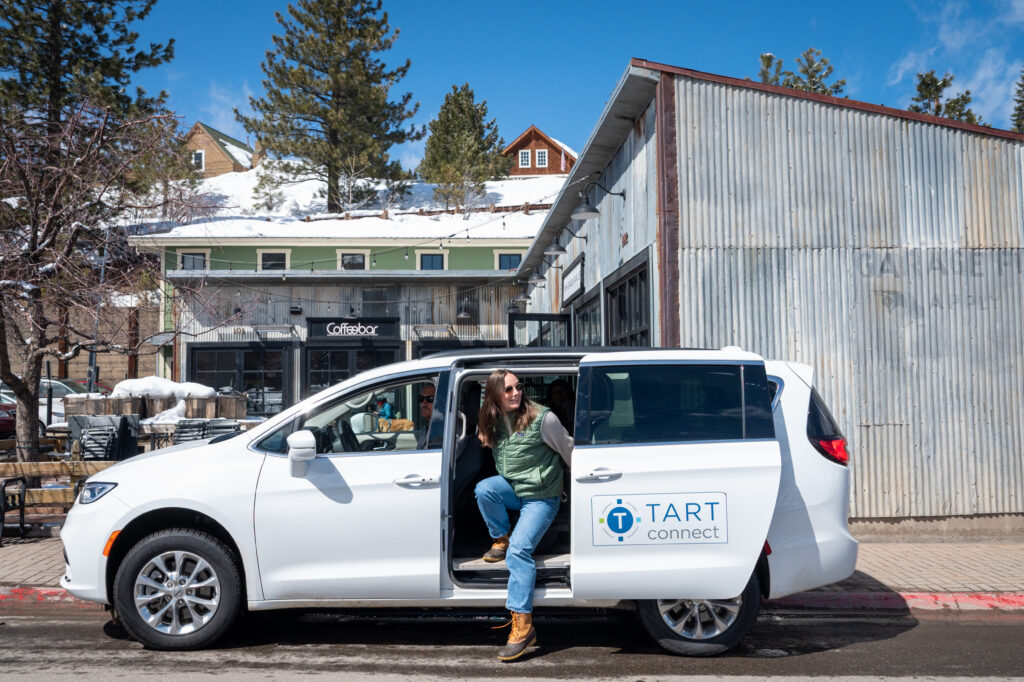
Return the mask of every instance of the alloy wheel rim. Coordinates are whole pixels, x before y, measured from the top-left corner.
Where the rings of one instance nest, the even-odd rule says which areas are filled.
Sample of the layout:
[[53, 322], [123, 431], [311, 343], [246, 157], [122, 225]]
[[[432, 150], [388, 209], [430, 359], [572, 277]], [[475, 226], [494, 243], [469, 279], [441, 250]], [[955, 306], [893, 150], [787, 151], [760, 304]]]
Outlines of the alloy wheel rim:
[[133, 594], [135, 608], [144, 622], [156, 631], [169, 635], [185, 635], [195, 632], [210, 622], [217, 612], [220, 603], [221, 591], [218, 577], [210, 563], [197, 554], [184, 551], [169, 551], [158, 554], [146, 562], [135, 578]]
[[742, 603], [742, 595], [731, 599], [713, 600], [658, 600], [657, 605], [663, 621], [675, 633], [683, 637], [694, 640], [706, 640], [720, 635], [729, 629], [737, 620]]

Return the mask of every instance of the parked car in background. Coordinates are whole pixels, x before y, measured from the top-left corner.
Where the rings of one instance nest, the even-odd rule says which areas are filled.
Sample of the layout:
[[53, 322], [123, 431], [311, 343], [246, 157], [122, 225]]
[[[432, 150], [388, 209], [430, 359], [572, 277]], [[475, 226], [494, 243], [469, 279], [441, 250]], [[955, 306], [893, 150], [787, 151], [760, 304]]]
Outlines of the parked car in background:
[[[737, 348], [690, 350], [526, 348], [445, 353], [370, 369], [286, 409], [254, 429], [207, 443], [183, 444], [125, 460], [87, 480], [61, 531], [67, 565], [60, 585], [79, 598], [110, 605], [129, 633], [151, 649], [191, 649], [209, 646], [227, 631], [242, 611], [294, 608], [497, 607], [506, 602], [508, 570], [504, 562], [487, 563], [479, 556], [491, 543], [473, 498], [474, 485], [494, 471], [493, 459], [476, 435], [483, 384], [496, 368], [513, 370], [532, 401], [543, 402], [556, 381], [575, 395], [574, 450], [565, 474], [568, 496], [537, 548], [537, 606], [600, 607], [632, 604], [653, 639], [670, 652], [707, 657], [734, 648], [755, 623], [761, 601], [843, 580], [853, 572], [858, 548], [847, 527], [850, 479], [844, 438], [815, 390], [811, 366], [769, 361]], [[408, 420], [401, 427], [372, 417], [383, 396]]]
[[[0, 407], [9, 409], [12, 417], [16, 418], [16, 399], [9, 393], [0, 392]], [[39, 409], [37, 429], [41, 437], [45, 432], [46, 426], [45, 422], [46, 416], [46, 410], [45, 405], [40, 405]], [[55, 414], [53, 423], [57, 423]], [[14, 427], [12, 427], [12, 435]], [[63, 419], [63, 412], [61, 415]]]
[[[63, 383], [68, 384], [74, 383], [86, 390], [79, 392], [88, 392], [88, 378], [69, 378], [67, 379], [57, 379]], [[98, 393], [107, 396], [112, 392], [112, 388], [108, 385], [97, 381], [98, 382], [94, 382], [94, 388], [93, 393]]]
[[[65, 414], [63, 399], [67, 395], [88, 393], [86, 386], [74, 379], [44, 378], [40, 380], [39, 395], [39, 420], [44, 430], [47, 423], [46, 405], [47, 401], [47, 389], [52, 387], [52, 414], [50, 423], [60, 423], [65, 421]], [[0, 396], [6, 396], [13, 401], [14, 396], [8, 384], [0, 382]]]
[[0, 439], [6, 439], [13, 438], [15, 434], [16, 424], [16, 405], [7, 403], [0, 403]]

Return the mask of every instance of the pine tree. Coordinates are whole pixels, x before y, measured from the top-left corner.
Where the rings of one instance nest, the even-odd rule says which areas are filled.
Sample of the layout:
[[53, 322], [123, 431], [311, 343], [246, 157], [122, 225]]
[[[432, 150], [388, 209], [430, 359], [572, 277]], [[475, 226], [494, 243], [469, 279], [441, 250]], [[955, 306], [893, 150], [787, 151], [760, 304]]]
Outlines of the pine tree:
[[426, 142], [424, 158], [417, 170], [422, 179], [437, 185], [434, 191], [436, 199], [444, 201], [446, 209], [449, 205], [466, 206], [472, 196], [482, 194], [485, 181], [507, 175], [513, 161], [501, 153], [505, 143], [499, 135], [495, 118], [487, 121], [487, 104], [485, 100], [476, 103], [473, 90], [465, 83], [461, 86], [452, 86], [451, 92], [447, 94], [436, 119], [429, 124], [430, 134]]
[[935, 75], [935, 70], [924, 73], [917, 73], [917, 93], [912, 99], [912, 103], [907, 109], [911, 111], [942, 117], [978, 125], [983, 125], [981, 118], [968, 107], [972, 99], [969, 89], [956, 96], [943, 99], [945, 90], [951, 86], [955, 77], [948, 72], [941, 79]]
[[418, 111], [418, 104], [410, 106], [411, 94], [407, 92], [396, 101], [389, 100], [389, 89], [408, 74], [409, 62], [390, 70], [377, 55], [391, 49], [400, 32], [391, 30], [380, 0], [300, 0], [287, 8], [288, 17], [275, 13], [283, 34], [273, 36], [274, 49], [268, 52], [263, 66], [265, 96], [249, 98], [255, 116], [245, 116], [236, 111], [236, 117], [248, 131], [255, 134], [268, 153], [280, 159], [272, 163], [285, 182], [318, 179], [326, 183], [327, 211], [334, 213], [351, 208], [376, 195], [368, 179], [386, 177], [392, 168], [387, 151], [394, 145], [421, 138], [424, 131], [403, 125]]
[[776, 57], [771, 53], [764, 53], [759, 56], [761, 67], [758, 74], [758, 78], [761, 83], [773, 85], [781, 85], [783, 60]]
[[138, 71], [167, 62], [173, 58], [173, 39], [163, 44], [151, 43], [148, 50], [139, 50], [135, 44], [139, 36], [130, 25], [145, 18], [155, 4], [155, 0], [0, 0], [0, 75], [0, 109], [20, 108], [29, 112], [42, 112], [54, 133], [69, 112], [84, 103], [108, 109], [117, 117], [150, 113], [161, 104], [165, 94], [150, 98], [139, 88], [133, 97], [129, 92], [130, 81]]
[[1024, 133], [1024, 68], [1022, 68], [1021, 74], [1017, 82], [1014, 97], [1014, 107], [1010, 117], [1010, 122], [1014, 131], [1020, 133]]
[[803, 91], [832, 96], [840, 96], [845, 88], [846, 80], [841, 78], [830, 84], [825, 81], [833, 75], [834, 68], [828, 58], [821, 57], [821, 51], [811, 47], [796, 59], [798, 66], [797, 73], [785, 72], [784, 86]]
[[758, 80], [763, 83], [787, 87], [803, 91], [832, 96], [840, 96], [845, 88], [846, 83], [845, 79], [839, 79], [830, 84], [826, 82], [835, 71], [828, 58], [821, 57], [821, 51], [811, 47], [796, 59], [798, 67], [796, 72], [787, 70], [783, 71], [783, 60], [770, 53], [762, 53], [759, 57], [759, 65]]

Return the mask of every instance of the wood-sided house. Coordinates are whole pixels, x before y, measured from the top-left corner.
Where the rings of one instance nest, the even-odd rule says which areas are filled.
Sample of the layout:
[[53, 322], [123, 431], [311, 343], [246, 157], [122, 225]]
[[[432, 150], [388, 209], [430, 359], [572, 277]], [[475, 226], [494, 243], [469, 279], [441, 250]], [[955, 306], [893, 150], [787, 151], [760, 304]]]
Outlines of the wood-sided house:
[[230, 172], [243, 172], [255, 167], [259, 162], [261, 155], [258, 142], [255, 151], [246, 143], [231, 137], [207, 125], [197, 121], [186, 135], [186, 146], [191, 157], [192, 166], [206, 178], [217, 176]]
[[513, 163], [509, 175], [516, 176], [556, 175], [569, 173], [576, 161], [578, 155], [570, 147], [546, 134], [535, 126], [531, 126], [506, 147], [502, 153], [513, 158]]

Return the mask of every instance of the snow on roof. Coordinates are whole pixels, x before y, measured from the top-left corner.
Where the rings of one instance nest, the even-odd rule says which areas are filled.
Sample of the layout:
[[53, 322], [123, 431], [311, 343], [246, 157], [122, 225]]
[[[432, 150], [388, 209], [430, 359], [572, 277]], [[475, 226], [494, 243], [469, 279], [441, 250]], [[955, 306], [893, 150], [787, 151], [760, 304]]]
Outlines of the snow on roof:
[[305, 221], [297, 217], [281, 217], [268, 221], [264, 218], [248, 217], [217, 219], [178, 227], [166, 233], [155, 236], [160, 239], [231, 239], [254, 238], [321, 239], [337, 238], [350, 239], [435, 239], [439, 238], [470, 239], [533, 239], [542, 223], [547, 211], [532, 211], [528, 216], [520, 212], [498, 213], [482, 212], [465, 215], [444, 214], [435, 216], [403, 215], [392, 215], [386, 220], [376, 216], [349, 220], [339, 218]]
[[573, 156], [574, 158], [578, 158], [578, 155], [575, 150], [559, 140], [550, 136], [548, 136], [552, 141], [563, 149], [569, 154]]
[[251, 162], [252, 152], [222, 140], [221, 144], [226, 151], [233, 157], [236, 162], [246, 167], [251, 167], [252, 163]]
[[[272, 212], [256, 206], [253, 191], [264, 169], [259, 167], [254, 170], [217, 176], [203, 181], [201, 190], [218, 202], [221, 208], [204, 221], [178, 227], [155, 236], [159, 238], [193, 239], [279, 237], [300, 238], [381, 238], [429, 239], [456, 235], [461, 238], [514, 239], [534, 238], [547, 210], [532, 210], [528, 216], [519, 210], [504, 213], [481, 210], [466, 214], [416, 215], [417, 210], [432, 211], [444, 209], [444, 205], [433, 198], [434, 184], [412, 181], [408, 194], [388, 210], [389, 219], [380, 219], [381, 209], [377, 208], [349, 212], [361, 218], [350, 220], [334, 217], [316, 218], [326, 210], [322, 181], [311, 180], [280, 187], [283, 200]], [[565, 180], [564, 176], [543, 176], [485, 182], [485, 192], [469, 208], [485, 209], [490, 206], [521, 208], [525, 203], [550, 205], [558, 195]], [[314, 218], [306, 223], [307, 215]]]

